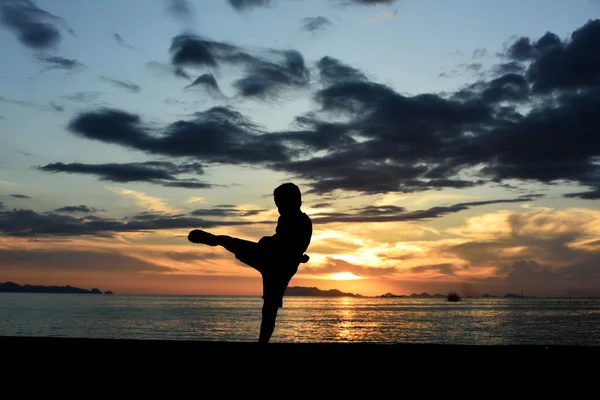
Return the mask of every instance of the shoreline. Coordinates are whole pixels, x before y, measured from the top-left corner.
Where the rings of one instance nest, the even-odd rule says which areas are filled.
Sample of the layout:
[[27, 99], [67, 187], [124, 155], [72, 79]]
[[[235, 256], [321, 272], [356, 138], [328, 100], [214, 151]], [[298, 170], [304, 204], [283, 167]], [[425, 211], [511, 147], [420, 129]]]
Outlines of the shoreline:
[[556, 345], [478, 345], [411, 343], [370, 343], [366, 342], [288, 343], [272, 342], [264, 346], [254, 342], [200, 341], [194, 340], [124, 339], [92, 338], [29, 336], [0, 336], [0, 354], [17, 356], [25, 352], [30, 353], [82, 354], [104, 356], [110, 354], [141, 353], [150, 353], [154, 356], [174, 354], [185, 354], [190, 351], [205, 354], [217, 355], [226, 352], [234, 352], [240, 355], [264, 354], [293, 355], [305, 357], [343, 355], [353, 355], [384, 357], [403, 354], [458, 355], [480, 355], [487, 356], [510, 355], [577, 355], [600, 356], [600, 346]]

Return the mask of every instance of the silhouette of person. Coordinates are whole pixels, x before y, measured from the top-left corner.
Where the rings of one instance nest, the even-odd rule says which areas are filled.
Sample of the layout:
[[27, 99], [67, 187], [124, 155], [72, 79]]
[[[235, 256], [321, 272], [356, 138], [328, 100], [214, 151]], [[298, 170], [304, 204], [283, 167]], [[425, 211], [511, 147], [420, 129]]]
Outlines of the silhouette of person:
[[197, 229], [191, 231], [187, 237], [190, 242], [216, 246], [220, 245], [235, 255], [237, 259], [254, 268], [261, 274], [263, 287], [263, 298], [262, 317], [259, 338], [259, 343], [268, 343], [274, 331], [278, 309], [283, 307], [283, 297], [289, 282], [297, 272], [300, 263], [308, 263], [309, 257], [305, 253], [310, 243], [312, 235], [312, 223], [308, 215], [301, 210], [302, 201], [300, 189], [294, 183], [284, 183], [276, 188], [273, 193], [275, 203], [280, 214], [274, 235], [262, 237], [258, 242], [249, 241], [225, 235], [215, 235], [205, 231]]

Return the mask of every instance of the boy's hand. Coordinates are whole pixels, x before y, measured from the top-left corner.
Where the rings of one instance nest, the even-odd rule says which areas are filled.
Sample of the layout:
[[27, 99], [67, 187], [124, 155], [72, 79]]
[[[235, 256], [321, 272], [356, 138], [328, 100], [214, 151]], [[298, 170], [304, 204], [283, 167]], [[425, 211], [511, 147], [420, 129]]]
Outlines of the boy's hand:
[[310, 259], [308, 255], [307, 254], [303, 254], [300, 259], [300, 263], [307, 263], [309, 260]]

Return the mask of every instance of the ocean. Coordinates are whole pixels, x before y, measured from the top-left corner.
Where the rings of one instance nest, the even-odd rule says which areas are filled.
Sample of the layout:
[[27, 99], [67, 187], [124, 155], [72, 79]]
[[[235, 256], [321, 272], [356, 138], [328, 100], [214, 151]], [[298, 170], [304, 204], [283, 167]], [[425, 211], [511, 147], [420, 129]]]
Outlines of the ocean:
[[[600, 345], [600, 299], [514, 299], [492, 298], [463, 299], [459, 302], [449, 302], [445, 299], [286, 297], [279, 315], [271, 342], [358, 342], [381, 343], [418, 343], [484, 345]], [[256, 342], [259, 331], [262, 301], [261, 297], [217, 296], [180, 296], [0, 293], [0, 336], [28, 336], [98, 338], [149, 339]]]

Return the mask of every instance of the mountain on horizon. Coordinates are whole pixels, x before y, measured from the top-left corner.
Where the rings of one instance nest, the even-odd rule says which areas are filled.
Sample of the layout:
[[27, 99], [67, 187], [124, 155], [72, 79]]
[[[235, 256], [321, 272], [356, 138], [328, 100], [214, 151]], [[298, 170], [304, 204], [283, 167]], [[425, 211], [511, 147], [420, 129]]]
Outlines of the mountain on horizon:
[[[54, 286], [32, 285], [27, 284], [23, 286], [13, 282], [6, 282], [4, 283], [0, 283], [0, 293], [52, 293], [75, 294], [102, 294], [104, 293], [96, 288], [90, 290], [69, 286], [71, 285], [63, 286]], [[103, 294], [114, 294], [110, 291], [107, 291]]]
[[342, 292], [336, 289], [332, 289], [324, 291], [315, 287], [308, 287], [294, 286], [292, 287], [287, 287], [285, 295], [288, 296], [309, 296], [336, 297], [365, 297], [359, 294], [349, 293]]

